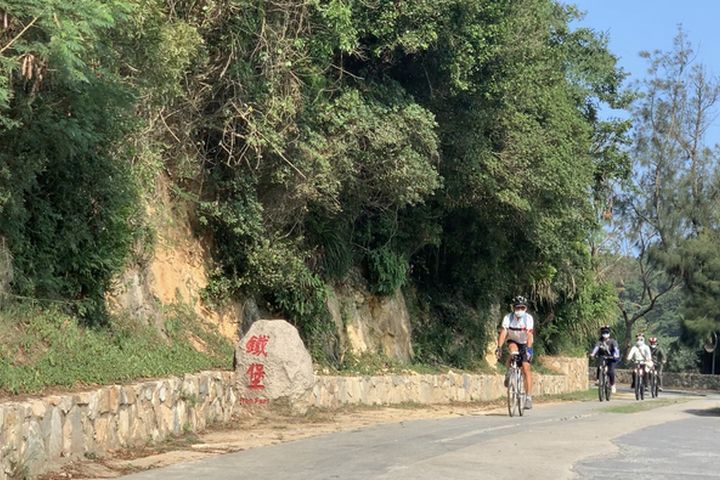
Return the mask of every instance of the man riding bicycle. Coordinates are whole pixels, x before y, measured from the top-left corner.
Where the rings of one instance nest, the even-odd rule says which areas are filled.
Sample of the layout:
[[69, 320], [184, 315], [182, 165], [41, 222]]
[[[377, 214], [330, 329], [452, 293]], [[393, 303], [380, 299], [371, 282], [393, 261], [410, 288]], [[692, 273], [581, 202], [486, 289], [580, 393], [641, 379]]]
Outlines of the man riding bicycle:
[[[511, 360], [513, 352], [518, 352], [522, 358], [522, 369], [524, 376], [524, 383], [526, 395], [525, 409], [532, 409], [532, 403], [531, 397], [532, 391], [532, 381], [530, 365], [533, 354], [533, 335], [534, 319], [527, 311], [528, 303], [526, 298], [522, 296], [517, 296], [512, 299], [513, 312], [504, 316], [501, 326], [497, 343], [496, 355], [499, 357], [503, 344], [507, 341], [508, 348], [511, 354]], [[508, 379], [506, 375], [505, 386], [507, 387]]]
[[[647, 385], [647, 374], [653, 365], [652, 354], [650, 348], [645, 344], [644, 335], [641, 333], [636, 336], [636, 344], [631, 349], [627, 356], [627, 360], [639, 363], [643, 366], [643, 376], [644, 384]], [[636, 380], [634, 370], [633, 373], [632, 388], [634, 388]]]
[[651, 337], [649, 340], [649, 346], [651, 351], [652, 359], [657, 370], [658, 380], [658, 390], [663, 392], [662, 383], [662, 376], [664, 364], [666, 363], [666, 358], [662, 348], [658, 345], [658, 341], [656, 337]]
[[[620, 357], [620, 352], [618, 342], [610, 336], [610, 325], [603, 325], [600, 330], [600, 338], [589, 355], [591, 358], [596, 357], [605, 357], [606, 361], [611, 388], [612, 393], [616, 393], [615, 380], [615, 367]], [[596, 380], [599, 380], [600, 368], [600, 364], [598, 363], [596, 374]]]

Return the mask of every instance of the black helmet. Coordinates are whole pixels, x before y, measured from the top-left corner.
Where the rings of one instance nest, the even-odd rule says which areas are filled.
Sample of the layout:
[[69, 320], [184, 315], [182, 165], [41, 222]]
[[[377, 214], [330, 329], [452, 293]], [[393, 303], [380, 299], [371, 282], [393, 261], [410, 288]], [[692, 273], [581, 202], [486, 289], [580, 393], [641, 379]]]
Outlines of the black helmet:
[[512, 299], [512, 303], [513, 307], [522, 306], [527, 307], [528, 303], [526, 297], [519, 295], [517, 296], [516, 296]]
[[610, 326], [608, 325], [603, 325], [600, 329], [600, 333], [603, 334], [608, 333], [609, 335], [610, 331]]

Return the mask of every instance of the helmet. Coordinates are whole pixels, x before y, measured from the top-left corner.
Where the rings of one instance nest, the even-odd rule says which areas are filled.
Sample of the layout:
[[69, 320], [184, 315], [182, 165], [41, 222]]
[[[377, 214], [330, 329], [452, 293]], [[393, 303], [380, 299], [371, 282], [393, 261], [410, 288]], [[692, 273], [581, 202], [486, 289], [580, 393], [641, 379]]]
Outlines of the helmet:
[[636, 340], [639, 341], [643, 341], [644, 343], [645, 338], [643, 333], [638, 333], [636, 336]]
[[600, 329], [600, 333], [602, 334], [606, 333], [610, 333], [610, 325], [603, 325]]
[[657, 338], [655, 337], [650, 337], [649, 339], [649, 343], [652, 347], [653, 346], [657, 345]]
[[519, 295], [520, 296], [515, 296], [512, 300], [512, 304], [514, 307], [521, 306], [527, 307], [528, 302], [527, 301], [526, 297]]

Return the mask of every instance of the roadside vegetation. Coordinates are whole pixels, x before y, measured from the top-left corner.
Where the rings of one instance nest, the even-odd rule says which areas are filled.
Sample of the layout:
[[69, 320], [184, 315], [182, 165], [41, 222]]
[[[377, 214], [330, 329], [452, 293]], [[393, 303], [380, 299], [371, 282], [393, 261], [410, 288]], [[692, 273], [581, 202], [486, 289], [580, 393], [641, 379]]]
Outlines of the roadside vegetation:
[[619, 405], [615, 405], [610, 407], [606, 407], [600, 410], [602, 412], [624, 414], [631, 414], [663, 407], [686, 402], [690, 399], [684, 398], [665, 398], [663, 399], [656, 399], [640, 402], [636, 402]]
[[[212, 248], [211, 282], [204, 295], [208, 303], [253, 296], [263, 308], [296, 324], [318, 363], [337, 370], [357, 368], [339, 354], [337, 336], [325, 303], [328, 286], [346, 282], [358, 271], [375, 296], [404, 290], [412, 311], [415, 362], [428, 367], [483, 369], [480, 359], [510, 296], [527, 293], [537, 320], [537, 353], [583, 354], [601, 324], [616, 324], [628, 339], [639, 328], [676, 340], [676, 369], [698, 368], [698, 347], [718, 322], [702, 313], [717, 310], [717, 175], [717, 153], [702, 143], [719, 87], [693, 63], [692, 48], [681, 34], [674, 52], [648, 54], [648, 82], [629, 89], [603, 34], [571, 25], [580, 12], [551, 0], [358, 2], [346, 0], [195, 0], [187, 2], [164, 0], [0, 0], [0, 329], [11, 333], [0, 336], [0, 390], [33, 392], [45, 386], [112, 381], [228, 365], [228, 345], [210, 340], [199, 352], [183, 334], [206, 328], [194, 318], [175, 328], [170, 313], [161, 331], [107, 311], [106, 299], [116, 277], [130, 265], [143, 265], [157, 235], [146, 213], [154, 201], [158, 176], [168, 180], [174, 201], [188, 206], [197, 235]], [[632, 112], [632, 120], [601, 116], [607, 106]]]
[[174, 375], [210, 369], [229, 369], [232, 365], [233, 345], [216, 333], [212, 325], [205, 325], [197, 318], [181, 310], [167, 313], [165, 336], [147, 325], [114, 317], [108, 326], [87, 327], [79, 323], [77, 318], [62, 312], [60, 308], [30, 308], [24, 305], [4, 308], [0, 316], [0, 394], [37, 394], [51, 387], [78, 388]]

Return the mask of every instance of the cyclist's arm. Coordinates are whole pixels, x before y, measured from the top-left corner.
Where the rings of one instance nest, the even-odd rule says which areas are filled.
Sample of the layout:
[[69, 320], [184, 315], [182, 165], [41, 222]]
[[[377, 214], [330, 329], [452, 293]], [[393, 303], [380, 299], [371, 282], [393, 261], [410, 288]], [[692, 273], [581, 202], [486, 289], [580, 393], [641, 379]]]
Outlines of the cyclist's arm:
[[507, 328], [509, 327], [510, 319], [508, 314], [503, 319], [501, 323], [498, 340], [497, 347], [501, 349], [505, 342], [507, 335]]
[[633, 346], [627, 356], [626, 360], [630, 360], [632, 359], [637, 348], [636, 346]]
[[534, 339], [534, 318], [529, 314], [528, 313], [526, 321], [527, 335], [527, 346], [528, 348], [532, 348]]
[[507, 330], [505, 327], [501, 327], [499, 334], [497, 345], [498, 348], [502, 348], [502, 347], [505, 342], [507, 335]]
[[599, 344], [596, 344], [592, 351], [591, 351], [590, 355], [591, 357], [595, 357], [597, 354], [599, 350]]

